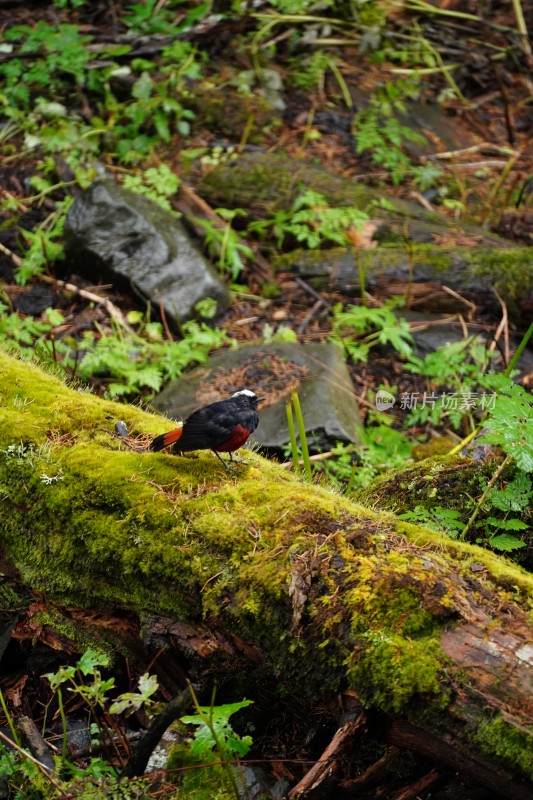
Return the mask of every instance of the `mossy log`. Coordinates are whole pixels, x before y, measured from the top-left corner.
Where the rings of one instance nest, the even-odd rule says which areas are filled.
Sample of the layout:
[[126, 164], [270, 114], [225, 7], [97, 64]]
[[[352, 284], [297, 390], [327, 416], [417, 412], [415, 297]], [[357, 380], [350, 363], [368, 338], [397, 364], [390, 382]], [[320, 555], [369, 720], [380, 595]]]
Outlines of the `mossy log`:
[[281, 210], [289, 210], [305, 186], [323, 195], [331, 207], [355, 206], [367, 212], [374, 218], [384, 220], [389, 231], [388, 237], [403, 243], [407, 240], [430, 242], [446, 237], [448, 244], [470, 243], [472, 247], [484, 244], [496, 248], [510, 246], [510, 242], [478, 226], [457, 223], [438, 214], [425, 210], [417, 203], [400, 199], [391, 194], [384, 198], [383, 190], [371, 187], [352, 178], [333, 174], [322, 167], [277, 153], [252, 152], [243, 154], [237, 159], [222, 162], [203, 176], [197, 191], [214, 207], [244, 208], [251, 217], [261, 219], [272, 215]]
[[[252, 452], [247, 464], [229, 476], [210, 452], [179, 456], [134, 451], [113, 435], [115, 421], [123, 418], [133, 436], [161, 433], [169, 422], [135, 408], [106, 402], [86, 392], [66, 387], [58, 378], [0, 351], [0, 546], [2, 562], [15, 570], [26, 588], [41, 595], [40, 612], [20, 624], [52, 626], [81, 647], [87, 636], [107, 647], [144, 647], [150, 636], [181, 654], [194, 681], [202, 674], [224, 678], [251, 697], [258, 682], [268, 680], [272, 692], [297, 690], [299, 696], [331, 698], [342, 688], [355, 692], [367, 708], [381, 710], [390, 721], [390, 739], [475, 775], [501, 796], [530, 798], [533, 773], [532, 719], [533, 657], [531, 611], [533, 580], [527, 573], [498, 556], [398, 520], [391, 513], [376, 513], [327, 489], [301, 481]], [[136, 621], [135, 642], [115, 630], [125, 618]]]

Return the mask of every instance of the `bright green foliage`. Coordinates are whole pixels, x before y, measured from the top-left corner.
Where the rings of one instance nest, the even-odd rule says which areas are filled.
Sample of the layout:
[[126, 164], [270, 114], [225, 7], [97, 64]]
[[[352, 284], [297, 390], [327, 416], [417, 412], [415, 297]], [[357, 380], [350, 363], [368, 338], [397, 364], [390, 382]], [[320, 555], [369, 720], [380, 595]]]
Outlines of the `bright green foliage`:
[[[488, 351], [485, 343], [474, 337], [469, 337], [463, 340], [445, 345], [421, 359], [411, 353], [405, 366], [405, 370], [427, 378], [429, 386], [428, 397], [434, 394], [437, 400], [418, 404], [410, 410], [406, 423], [408, 426], [424, 424], [429, 421], [434, 425], [442, 425], [443, 420], [447, 420], [455, 430], [459, 430], [465, 421], [471, 418], [476, 411], [483, 412], [492, 407], [495, 398], [491, 380], [486, 374], [494, 354]], [[440, 392], [434, 391], [443, 388]]]
[[157, 0], [146, 0], [146, 2], [129, 5], [128, 13], [124, 17], [125, 24], [129, 27], [132, 32], [147, 34], [173, 34], [175, 29], [172, 23], [172, 13], [170, 9], [165, 7], [168, 3], [162, 4]]
[[[156, 677], [145, 674], [139, 678], [139, 690], [135, 692], [126, 692], [120, 695], [112, 702], [108, 694], [114, 687], [114, 678], [103, 679], [100, 668], [111, 666], [108, 655], [88, 649], [74, 666], [62, 666], [57, 672], [44, 675], [48, 680], [53, 691], [57, 693], [59, 708], [64, 730], [64, 743], [61, 761], [63, 774], [69, 778], [88, 778], [98, 782], [117, 776], [116, 770], [107, 760], [95, 755], [83, 767], [67, 758], [66, 742], [67, 730], [61, 687], [67, 683], [69, 693], [77, 695], [88, 708], [96, 722], [90, 726], [95, 736], [93, 743], [97, 746], [101, 744], [101, 736], [108, 727], [108, 715], [124, 714], [128, 716], [142, 706], [148, 708], [154, 704], [153, 696], [159, 687]], [[252, 744], [251, 736], [240, 737], [233, 729], [228, 719], [235, 713], [253, 702], [244, 700], [236, 703], [219, 706], [201, 707], [197, 705], [198, 714], [182, 717], [181, 723], [198, 726], [195, 734], [181, 747], [181, 756], [184, 762], [191, 764], [230, 760], [245, 756]], [[218, 786], [228, 785], [226, 767], [207, 774], [207, 780]], [[197, 776], [193, 770], [192, 785]], [[219, 773], [226, 779], [220, 782]]]
[[[405, 99], [416, 98], [419, 93], [418, 82], [406, 81], [388, 82], [382, 85], [376, 94], [371, 97], [368, 107], [359, 111], [354, 117], [354, 132], [357, 153], [371, 152], [372, 161], [388, 170], [393, 184], [398, 184], [412, 171], [412, 164], [409, 158], [401, 149], [404, 142], [424, 143], [425, 139], [417, 132], [401, 123], [396, 115], [406, 113]], [[418, 179], [427, 185], [429, 174], [418, 171]]]
[[434, 162], [429, 161], [425, 163], [411, 168], [411, 176], [414, 182], [422, 192], [436, 185], [440, 179], [444, 174], [442, 169]]
[[490, 493], [490, 500], [493, 507], [505, 512], [514, 511], [523, 511], [527, 509], [531, 502], [533, 495], [533, 485], [529, 476], [523, 470], [518, 470], [513, 480], [506, 481], [503, 488], [493, 488]]
[[[171, 342], [163, 340], [162, 329], [160, 323], [152, 323], [149, 330], [149, 340], [143, 337], [133, 338], [118, 331], [113, 335], [102, 335], [98, 337], [91, 331], [86, 332], [76, 347], [83, 355], [77, 366], [76, 374], [85, 381], [102, 374], [110, 381], [107, 386], [110, 395], [114, 397], [136, 395], [147, 389], [157, 392], [168, 381], [178, 377], [187, 366], [204, 362], [213, 348], [220, 346], [228, 341], [227, 335], [219, 329], [213, 329], [204, 323], [189, 321], [182, 325], [183, 339]], [[71, 358], [67, 365], [73, 366]]]
[[161, 164], [156, 167], [152, 167], [145, 170], [140, 175], [126, 175], [123, 182], [123, 187], [136, 192], [153, 200], [166, 210], [172, 211], [172, 207], [168, 199], [176, 194], [179, 187], [180, 181], [179, 177], [165, 164]]
[[59, 320], [58, 312], [48, 309], [44, 312], [41, 320], [28, 316], [23, 318], [16, 313], [4, 313], [9, 310], [7, 305], [0, 303], [0, 341], [9, 342], [10, 346], [22, 352], [27, 347], [37, 347], [39, 350], [48, 335]]
[[[431, 395], [436, 401], [410, 412], [405, 424], [409, 425], [429, 419], [434, 424], [441, 424], [445, 417], [458, 428], [468, 416], [475, 424], [475, 417], [482, 417], [483, 433], [476, 441], [492, 444], [507, 454], [510, 463], [503, 476], [496, 476], [494, 484], [489, 486], [487, 479], [480, 478], [481, 498], [476, 502], [468, 494], [463, 503], [461, 513], [456, 509], [445, 509], [439, 505], [429, 508], [418, 505], [414, 509], [401, 515], [403, 519], [411, 520], [445, 532], [454, 539], [464, 531], [465, 537], [472, 526], [476, 533], [476, 542], [501, 551], [509, 552], [522, 550], [526, 545], [526, 537], [531, 534], [530, 509], [533, 498], [533, 483], [528, 473], [533, 472], [533, 398], [525, 389], [504, 375], [484, 374], [490, 356], [483, 345], [471, 338], [445, 347], [421, 360], [411, 355], [407, 368], [432, 379], [433, 385], [451, 387], [457, 391]], [[475, 514], [468, 526], [464, 511]]]
[[406, 320], [398, 317], [393, 310], [398, 304], [398, 298], [393, 298], [377, 309], [364, 306], [347, 305], [345, 309], [339, 304], [332, 308], [333, 317], [331, 325], [332, 329], [330, 339], [344, 347], [347, 353], [354, 362], [367, 360], [370, 348], [377, 345], [384, 345], [389, 344], [402, 355], [407, 357], [411, 355], [413, 342], [409, 324]]
[[491, 384], [497, 392], [495, 403], [490, 413], [490, 417], [487, 426], [488, 432], [484, 433], [480, 441], [494, 444], [500, 447], [513, 458], [518, 468], [526, 472], [533, 472], [533, 397], [520, 385], [503, 376], [493, 376]]
[[60, 96], [69, 89], [68, 78], [80, 87], [85, 84], [87, 72], [86, 68], [91, 55], [86, 45], [91, 42], [91, 37], [80, 35], [77, 25], [67, 24], [52, 26], [40, 19], [34, 26], [18, 25], [5, 30], [3, 36], [6, 41], [20, 43], [18, 51], [22, 55], [35, 57], [26, 60], [15, 58], [0, 64], [0, 75], [5, 79], [5, 90], [14, 104], [29, 109], [32, 90], [45, 91], [48, 96]]
[[62, 201], [58, 202], [56, 211], [39, 227], [32, 231], [26, 230], [20, 230], [29, 246], [22, 260], [22, 265], [16, 269], [16, 277], [19, 284], [24, 285], [35, 275], [43, 272], [50, 264], [63, 258], [64, 254], [62, 241], [56, 241], [62, 238], [65, 220], [68, 210], [72, 204], [73, 198], [67, 197]]
[[[48, 673], [43, 676], [49, 680], [51, 688], [55, 690], [64, 683], [70, 683], [69, 691], [80, 696], [84, 702], [91, 708], [104, 707], [107, 700], [107, 692], [114, 687], [114, 677], [103, 680], [99, 667], [109, 667], [110, 663], [109, 656], [104, 653], [98, 653], [92, 650], [87, 650], [80, 658], [75, 666], [62, 667], [55, 673]], [[78, 680], [78, 672], [84, 679], [92, 677], [92, 682], [88, 683]]]
[[440, 505], [433, 506], [429, 509], [419, 505], [412, 510], [399, 515], [399, 518], [423, 525], [437, 531], [442, 531], [452, 538], [457, 538], [458, 534], [464, 529], [466, 523], [462, 519], [462, 513], [452, 508], [445, 508]]
[[[405, 434], [391, 427], [392, 419], [384, 414], [379, 416], [377, 424], [369, 424], [358, 429], [361, 445], [338, 443], [331, 449], [331, 458], [316, 464], [314, 469], [324, 472], [335, 485], [344, 487], [347, 492], [355, 488], [359, 489], [369, 485], [377, 475], [387, 470], [403, 466], [410, 456], [413, 443]], [[373, 416], [371, 412], [369, 418], [371, 423]]]
[[281, 209], [270, 219], [251, 223], [248, 227], [249, 232], [264, 233], [270, 229], [276, 235], [278, 246], [281, 248], [286, 238], [290, 236], [312, 250], [330, 242], [347, 246], [350, 242], [350, 232], [359, 229], [369, 218], [368, 214], [355, 206], [337, 207], [330, 207], [327, 200], [320, 192], [307, 188], [298, 195], [289, 211]]
[[53, 4], [59, 8], [64, 9], [70, 6], [73, 8], [78, 8], [84, 5], [88, 0], [53, 0]]
[[220, 748], [225, 758], [229, 760], [233, 759], [237, 756], [241, 758], [247, 754], [252, 744], [252, 738], [248, 736], [241, 737], [233, 729], [229, 721], [230, 717], [238, 711], [252, 704], [253, 700], [244, 700], [239, 702], [217, 706], [199, 706], [199, 714], [180, 717], [183, 723], [198, 726], [196, 731], [190, 741], [190, 753], [196, 758], [202, 761], [211, 759], [215, 753], [216, 748]]
[[331, 60], [331, 56], [322, 49], [317, 49], [312, 51], [310, 55], [307, 55], [303, 58], [294, 59], [292, 63], [291, 75], [289, 79], [297, 86], [308, 91], [312, 91], [323, 84], [325, 72], [329, 67]]
[[246, 212], [241, 209], [231, 209], [217, 208], [216, 213], [228, 222], [222, 227], [207, 219], [194, 218], [196, 224], [204, 230], [204, 243], [210, 255], [218, 259], [218, 266], [221, 272], [230, 273], [232, 280], [235, 281], [246, 266], [244, 259], [253, 259], [253, 252], [250, 247], [240, 240], [239, 234], [231, 227], [232, 220], [238, 216], [245, 216]]
[[69, 338], [57, 338], [52, 342], [50, 337], [56, 327], [65, 322], [62, 313], [48, 308], [40, 320], [30, 316], [22, 318], [16, 313], [6, 314], [7, 305], [0, 303], [0, 338], [22, 353], [28, 348], [33, 348], [44, 362], [53, 362], [67, 374], [73, 374], [87, 382], [96, 377], [105, 380], [108, 393], [114, 397], [130, 397], [159, 391], [164, 383], [179, 376], [187, 366], [204, 362], [212, 349], [229, 342], [227, 335], [221, 330], [192, 320], [182, 325], [182, 338], [176, 341], [164, 340], [162, 324], [155, 322], [150, 323], [139, 322], [139, 335], [133, 335], [117, 326], [110, 332], [85, 331], [80, 341]]
[[184, 107], [177, 97], [173, 87], [169, 81], [156, 81], [147, 71], [143, 71], [132, 88], [132, 101], [125, 105], [121, 121], [115, 127], [116, 152], [119, 158], [126, 163], [133, 163], [149, 152], [159, 139], [166, 143], [170, 142], [172, 129], [185, 136], [190, 132], [190, 122], [195, 116], [191, 110]]
[[[198, 714], [181, 717], [180, 722], [185, 724], [198, 726], [194, 734], [183, 743], [174, 747], [169, 760], [169, 768], [183, 767], [180, 773], [182, 791], [187, 797], [212, 798], [219, 800], [237, 800], [241, 796], [235, 771], [232, 762], [247, 755], [253, 741], [250, 736], [241, 737], [233, 729], [229, 720], [233, 714], [253, 703], [248, 700], [220, 706], [199, 706], [193, 694], [194, 703]], [[201, 764], [199, 769], [194, 767]]]
[[124, 712], [128, 715], [136, 711], [143, 705], [146, 707], [153, 703], [152, 696], [158, 689], [158, 682], [156, 676], [151, 676], [146, 673], [139, 678], [139, 691], [122, 693], [111, 705], [109, 710], [111, 714], [119, 714]]
[[[283, 14], [290, 15], [302, 15], [310, 13], [317, 8], [312, 0], [270, 0], [269, 4], [278, 10]], [[321, 5], [321, 10], [334, 5], [334, 0], [326, 0]]]

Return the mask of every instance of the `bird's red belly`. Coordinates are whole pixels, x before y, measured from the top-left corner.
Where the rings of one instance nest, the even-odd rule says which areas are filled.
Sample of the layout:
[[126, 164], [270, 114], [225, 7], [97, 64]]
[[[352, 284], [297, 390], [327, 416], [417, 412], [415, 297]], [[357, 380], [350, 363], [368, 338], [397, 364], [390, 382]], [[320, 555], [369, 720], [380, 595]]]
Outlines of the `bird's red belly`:
[[219, 452], [233, 452], [242, 446], [247, 440], [250, 434], [249, 430], [240, 425], [236, 425], [230, 438], [223, 443], [215, 447], [214, 449]]

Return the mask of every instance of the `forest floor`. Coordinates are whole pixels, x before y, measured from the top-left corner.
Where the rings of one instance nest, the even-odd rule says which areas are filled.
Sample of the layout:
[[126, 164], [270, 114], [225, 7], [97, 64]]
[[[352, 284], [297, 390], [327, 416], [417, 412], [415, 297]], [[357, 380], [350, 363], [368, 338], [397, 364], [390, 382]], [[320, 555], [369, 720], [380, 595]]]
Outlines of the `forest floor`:
[[[203, 177], [220, 159], [256, 149], [286, 154], [383, 191], [384, 195], [412, 200], [448, 219], [479, 226], [521, 247], [532, 244], [533, 89], [531, 48], [508, 3], [493, 3], [489, 17], [478, 16], [477, 3], [397, 4], [385, 14], [378, 3], [368, 3], [367, 16], [350, 22], [345, 7], [316, 8], [309, 3], [263, 5], [237, 13], [229, 3], [205, 7], [163, 1], [128, 6], [112, 0], [90, 3], [0, 2], [0, 23], [8, 38], [0, 50], [0, 98], [5, 116], [0, 128], [0, 338], [20, 350], [43, 349], [75, 376], [78, 360], [63, 355], [89, 330], [94, 342], [121, 337], [105, 306], [82, 297], [85, 290], [102, 294], [138, 325], [139, 338], [146, 335], [145, 308], [135, 295], [107, 286], [93, 286], [63, 253], [61, 222], [74, 195], [103, 169], [121, 182], [132, 175], [153, 191], [147, 170], [165, 167], [198, 192]], [[278, 271], [269, 287], [258, 276], [253, 258], [243, 257], [242, 269], [233, 281], [230, 307], [212, 323], [240, 344], [255, 344], [291, 328], [299, 342], [326, 341], [331, 332], [331, 308], [357, 302], [337, 289], [318, 291], [290, 271]], [[371, 720], [379, 733], [357, 757], [359, 775], [368, 774], [358, 796], [368, 800], [422, 798], [488, 800], [493, 795], [427, 759], [383, 745], [379, 732], [382, 719]], [[22, 693], [38, 724], [51, 695], [38, 676], [76, 658], [49, 630], [38, 637], [13, 639], [2, 653], [0, 682], [9, 697]], [[312, 720], [298, 721], [297, 699], [287, 703], [285, 731], [262, 730], [254, 754], [268, 759], [269, 778], [296, 780], [303, 768], [284, 759], [316, 759], [332, 735]], [[363, 418], [375, 410], [374, 395], [385, 380], [403, 391], [422, 393], [432, 388], [427, 377], [405, 370], [403, 360], [379, 345], [365, 362], [349, 364]], [[418, 442], [446, 434], [452, 443], [460, 441], [473, 420], [460, 420], [455, 429], [426, 420], [410, 424], [409, 439]], [[503, 335], [502, 315], [480, 305], [472, 319], [452, 323], [467, 334]], [[284, 252], [273, 235], [256, 239], [236, 217], [237, 234], [267, 263]], [[106, 394], [111, 378], [98, 370], [85, 379], [97, 393]], [[151, 402], [153, 390], [137, 386], [123, 395], [129, 402]], [[508, 353], [499, 340], [492, 366], [505, 369]], [[507, 321], [506, 331], [518, 341], [526, 331]], [[533, 30], [533, 9], [524, 7], [526, 29]], [[396, 416], [393, 427], [402, 431], [408, 411]], [[432, 126], [414, 121], [429, 108]], [[56, 281], [65, 280], [83, 292], [66, 291]], [[351, 797], [351, 790], [337, 787], [334, 797]], [[521, 378], [526, 389], [533, 379], [526, 371]], [[126, 682], [130, 665], [124, 663], [122, 680]]]

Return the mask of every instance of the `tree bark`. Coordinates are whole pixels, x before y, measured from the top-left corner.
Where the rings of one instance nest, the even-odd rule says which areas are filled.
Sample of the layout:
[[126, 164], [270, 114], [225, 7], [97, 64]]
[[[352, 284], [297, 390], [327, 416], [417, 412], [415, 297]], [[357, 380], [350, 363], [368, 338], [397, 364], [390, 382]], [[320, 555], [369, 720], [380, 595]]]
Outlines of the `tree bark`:
[[[33, 593], [45, 593], [47, 600], [16, 627], [14, 635], [49, 633], [55, 627], [72, 639], [129, 642], [132, 647], [150, 647], [150, 639], [181, 654], [193, 679], [218, 676], [238, 684], [251, 697], [260, 682], [279, 683], [309, 697], [333, 698], [341, 688], [354, 691], [367, 709], [376, 710], [390, 720], [390, 744], [429, 750], [436, 761], [469, 769], [503, 796], [522, 798], [532, 791], [533, 632], [528, 612], [533, 595], [532, 576], [494, 554], [369, 510], [325, 488], [302, 482], [254, 453], [236, 475], [228, 475], [210, 452], [181, 457], [143, 452], [142, 444], [169, 424], [136, 408], [110, 403], [63, 385], [58, 378], [0, 352], [1, 421], [0, 426], [0, 549], [2, 559]], [[116, 421], [124, 418], [140, 452], [128, 448], [113, 433]]]

